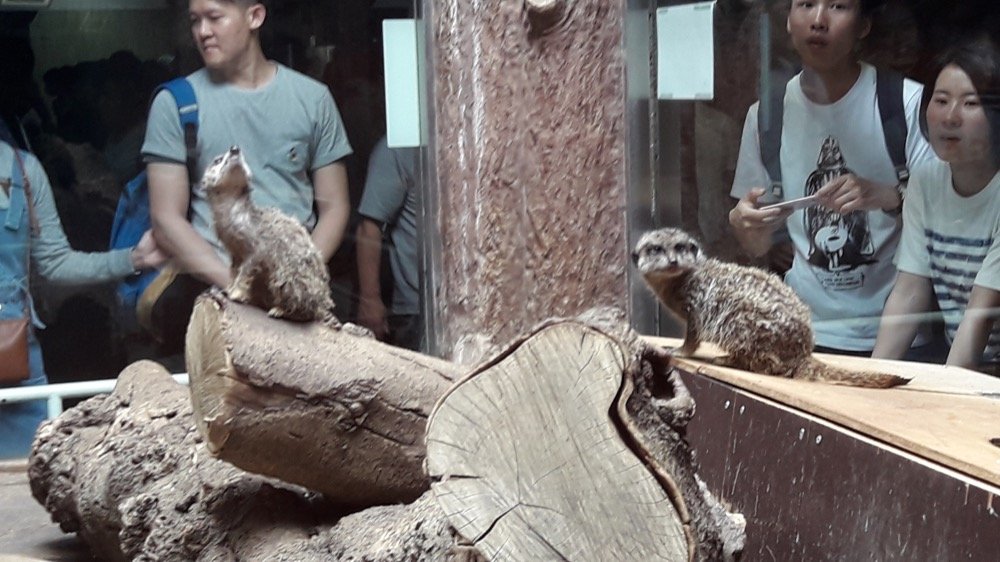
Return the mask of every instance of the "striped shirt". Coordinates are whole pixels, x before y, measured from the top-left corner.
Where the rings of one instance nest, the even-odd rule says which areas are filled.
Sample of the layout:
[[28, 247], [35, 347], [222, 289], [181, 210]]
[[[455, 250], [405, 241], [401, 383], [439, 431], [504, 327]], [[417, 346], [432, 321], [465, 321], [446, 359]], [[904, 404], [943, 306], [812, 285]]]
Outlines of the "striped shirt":
[[[978, 193], [968, 197], [958, 195], [953, 188], [950, 168], [945, 162], [935, 161], [918, 168], [911, 179], [904, 207], [902, 237], [897, 256], [897, 265], [900, 271], [929, 278], [944, 319], [948, 341], [953, 342], [974, 286], [1000, 291], [1000, 172]], [[996, 322], [989, 337], [983, 360], [989, 362], [1000, 362], [1000, 322]]]

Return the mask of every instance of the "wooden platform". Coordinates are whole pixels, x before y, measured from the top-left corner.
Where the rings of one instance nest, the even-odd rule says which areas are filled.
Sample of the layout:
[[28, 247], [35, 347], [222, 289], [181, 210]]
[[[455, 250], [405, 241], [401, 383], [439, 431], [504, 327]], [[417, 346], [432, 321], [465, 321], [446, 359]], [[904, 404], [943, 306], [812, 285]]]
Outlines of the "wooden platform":
[[[747, 540], [743, 560], [838, 560], [994, 562], [1000, 549], [1000, 488], [997, 484], [1000, 452], [989, 440], [1000, 435], [1000, 381], [964, 370], [905, 363], [825, 356], [821, 359], [840, 365], [882, 370], [914, 378], [908, 386], [889, 390], [860, 389], [756, 375], [711, 364], [719, 353], [704, 348], [696, 359], [675, 359], [675, 366], [698, 405], [686, 437], [695, 450], [700, 474], [716, 497], [747, 517]], [[681, 341], [653, 338], [652, 342], [674, 347]]]
[[[817, 358], [844, 368], [892, 373], [913, 379], [908, 385], [886, 390], [856, 388], [793, 380], [751, 373], [715, 365], [711, 361], [722, 355], [711, 346], [702, 346], [694, 359], [676, 359], [677, 364], [688, 371], [699, 373], [838, 424], [963, 473], [1000, 488], [1000, 379], [961, 368], [898, 361], [878, 360], [818, 354]], [[678, 347], [682, 340], [669, 338], [646, 338], [653, 343], [669, 347]]]

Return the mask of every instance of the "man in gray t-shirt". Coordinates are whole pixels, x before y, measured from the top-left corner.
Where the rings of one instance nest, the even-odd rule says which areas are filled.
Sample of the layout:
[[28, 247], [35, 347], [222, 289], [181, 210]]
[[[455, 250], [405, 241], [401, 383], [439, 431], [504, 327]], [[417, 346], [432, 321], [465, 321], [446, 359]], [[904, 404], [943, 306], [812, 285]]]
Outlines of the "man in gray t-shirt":
[[211, 213], [205, 199], [191, 189], [212, 159], [236, 144], [242, 148], [254, 175], [250, 195], [257, 205], [276, 207], [301, 221], [311, 231], [313, 241], [327, 261], [341, 243], [348, 218], [349, 206], [346, 170], [340, 160], [352, 152], [330, 92], [323, 84], [265, 58], [259, 43], [259, 30], [267, 14], [263, 4], [253, 0], [189, 0], [191, 31], [205, 67], [189, 76], [199, 104], [198, 155], [193, 177], [187, 171], [184, 139], [173, 97], [165, 91], [158, 95], [152, 105], [142, 151], [149, 178], [151, 213], [157, 242], [172, 255], [176, 266], [204, 282], [225, 288], [230, 279], [227, 254], [215, 235]]
[[[359, 291], [358, 323], [371, 329], [377, 337], [397, 346], [419, 350], [421, 343], [416, 217], [419, 204], [420, 191], [417, 170], [417, 148], [389, 148], [384, 136], [376, 145], [370, 157], [367, 179], [358, 212], [362, 218], [357, 230], [357, 248]], [[389, 314], [382, 300], [380, 277], [383, 227], [391, 243], [388, 254], [394, 280]]]

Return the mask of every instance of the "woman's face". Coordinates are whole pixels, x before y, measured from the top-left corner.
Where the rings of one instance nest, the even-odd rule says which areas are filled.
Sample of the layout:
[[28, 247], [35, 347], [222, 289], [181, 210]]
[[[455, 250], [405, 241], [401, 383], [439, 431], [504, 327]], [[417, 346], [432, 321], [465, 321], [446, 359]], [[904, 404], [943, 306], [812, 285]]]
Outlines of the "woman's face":
[[991, 153], [989, 123], [976, 90], [967, 74], [958, 66], [952, 64], [945, 67], [940, 73], [934, 86], [933, 96], [927, 109], [927, 123], [930, 143], [939, 158], [951, 164], [991, 162]]

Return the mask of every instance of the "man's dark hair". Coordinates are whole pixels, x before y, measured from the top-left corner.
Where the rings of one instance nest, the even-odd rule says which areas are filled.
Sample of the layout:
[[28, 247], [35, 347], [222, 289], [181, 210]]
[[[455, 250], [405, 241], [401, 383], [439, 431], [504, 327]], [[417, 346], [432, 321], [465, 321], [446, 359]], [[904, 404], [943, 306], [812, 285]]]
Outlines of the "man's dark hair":
[[[277, 0], [217, 0], [221, 2], [235, 4], [246, 7], [256, 4], [262, 4], [270, 11]], [[186, 11], [190, 0], [168, 0], [171, 6], [175, 6], [183, 9]]]
[[[859, 13], [864, 17], [871, 17], [880, 9], [884, 6], [886, 0], [858, 0]], [[770, 0], [771, 3], [783, 3], [786, 8], [792, 4], [795, 0], [786, 0], [783, 2], [780, 0]]]
[[265, 6], [265, 8], [270, 9], [271, 7], [271, 0], [221, 0], [219, 1], [234, 3], [242, 6], [247, 7], [251, 6], [255, 4], [261, 4]]
[[[989, 132], [992, 155], [996, 164], [1000, 164], [1000, 53], [994, 43], [985, 37], [960, 44], [945, 51], [934, 60], [934, 81], [946, 66], [955, 65], [968, 75], [978, 95], [989, 125]], [[934, 93], [934, 82], [924, 88], [921, 104], [920, 119], [921, 129], [926, 138], [928, 134], [926, 112]]]

